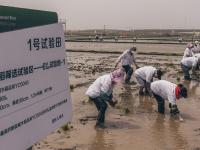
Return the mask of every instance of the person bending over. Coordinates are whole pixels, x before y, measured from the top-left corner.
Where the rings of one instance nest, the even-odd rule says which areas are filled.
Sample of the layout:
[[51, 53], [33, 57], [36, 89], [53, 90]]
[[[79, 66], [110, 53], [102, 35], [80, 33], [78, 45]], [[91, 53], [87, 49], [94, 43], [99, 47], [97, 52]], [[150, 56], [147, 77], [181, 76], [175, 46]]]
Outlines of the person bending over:
[[135, 75], [137, 82], [138, 83], [140, 87], [139, 91], [139, 95], [144, 95], [144, 93], [143, 89], [145, 89], [145, 94], [150, 94], [148, 95], [152, 96], [152, 91], [151, 93], [150, 85], [153, 80], [153, 78], [158, 78], [160, 80], [162, 75], [163, 75], [162, 71], [159, 69], [154, 68], [156, 67], [149, 66], [145, 66], [140, 68], [135, 71]]
[[107, 107], [107, 101], [113, 108], [117, 102], [118, 101], [113, 101], [113, 96], [112, 94], [114, 85], [115, 85], [118, 83], [123, 82], [124, 78], [124, 72], [123, 68], [121, 69], [115, 70], [114, 72], [101, 76], [94, 81], [89, 87], [86, 92], [86, 95], [90, 97], [88, 98], [93, 101], [96, 106], [97, 110], [98, 110], [98, 114], [97, 118], [96, 127], [100, 128], [104, 128], [106, 126], [104, 125], [105, 119], [105, 114]]
[[181, 84], [179, 84], [177, 85], [171, 82], [164, 80], [159, 80], [151, 83], [151, 88], [153, 95], [155, 98], [157, 102], [158, 108], [158, 112], [162, 114], [166, 113], [165, 112], [165, 100], [168, 100], [169, 104], [170, 112], [171, 116], [176, 116], [177, 114], [181, 122], [183, 120], [180, 115], [180, 113], [176, 104], [176, 101], [182, 97], [185, 98], [187, 98], [187, 89]]

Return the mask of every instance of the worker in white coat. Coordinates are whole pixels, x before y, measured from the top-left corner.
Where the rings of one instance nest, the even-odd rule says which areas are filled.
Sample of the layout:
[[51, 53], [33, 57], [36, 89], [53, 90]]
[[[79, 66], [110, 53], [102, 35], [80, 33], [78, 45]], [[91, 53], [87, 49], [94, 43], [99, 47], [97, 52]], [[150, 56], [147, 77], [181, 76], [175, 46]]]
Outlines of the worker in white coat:
[[197, 53], [193, 56], [199, 58], [200, 58], [200, 53]]
[[181, 65], [184, 75], [184, 79], [187, 80], [191, 80], [190, 74], [189, 71], [192, 70], [192, 74], [195, 74], [195, 72], [198, 68], [200, 64], [200, 57], [185, 57], [187, 58], [183, 58], [181, 61]]
[[140, 87], [139, 91], [139, 95], [144, 95], [144, 93], [143, 89], [145, 89], [145, 94], [149, 94], [151, 97], [152, 93], [150, 87], [150, 85], [153, 80], [153, 78], [158, 78], [160, 80], [163, 73], [162, 72], [160, 69], [156, 69], [155, 67], [151, 66], [145, 66], [140, 68], [135, 71], [135, 75], [137, 82], [138, 83]]
[[194, 54], [196, 54], [200, 52], [199, 41], [195, 41], [194, 44], [193, 50], [192, 50]]
[[[176, 84], [170, 82], [165, 80], [158, 80], [151, 83], [151, 89], [154, 96], [157, 102], [158, 106], [158, 112], [162, 114], [164, 114], [165, 110], [165, 100], [168, 100], [169, 104], [170, 112], [171, 116], [174, 116], [179, 115], [179, 111], [177, 105], [176, 106], [176, 101], [182, 97], [186, 98], [187, 96], [187, 89], [181, 84], [176, 85]], [[178, 118], [181, 119], [182, 121], [182, 118]]]
[[194, 46], [192, 43], [188, 43], [187, 47], [184, 52], [183, 58], [188, 57], [192, 57], [194, 54], [193, 50]]
[[105, 112], [107, 108], [107, 102], [112, 106], [114, 107], [117, 102], [112, 100], [113, 96], [112, 97], [113, 87], [116, 83], [123, 82], [124, 78], [124, 71], [123, 69], [119, 69], [112, 72], [112, 73], [101, 76], [94, 81], [90, 86], [86, 92], [86, 95], [90, 97], [88, 98], [91, 99], [95, 104], [98, 111], [98, 115], [96, 125], [96, 127], [102, 128], [106, 127], [104, 126], [105, 118]]
[[133, 68], [131, 66], [134, 64], [136, 67], [137, 69], [138, 67], [135, 60], [134, 52], [136, 52], [136, 47], [133, 47], [129, 49], [124, 51], [118, 58], [116, 62], [115, 69], [118, 65], [120, 61], [122, 64], [122, 66], [125, 70], [126, 74], [125, 83], [130, 83], [130, 80], [133, 73]]

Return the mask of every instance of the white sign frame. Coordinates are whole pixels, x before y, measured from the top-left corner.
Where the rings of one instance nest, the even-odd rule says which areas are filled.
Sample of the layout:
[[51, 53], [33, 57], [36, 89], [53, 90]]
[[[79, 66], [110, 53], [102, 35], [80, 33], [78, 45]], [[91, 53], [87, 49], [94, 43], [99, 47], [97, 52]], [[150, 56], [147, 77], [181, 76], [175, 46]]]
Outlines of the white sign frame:
[[0, 150], [25, 150], [41, 139], [47, 136], [50, 132], [54, 131], [62, 125], [72, 120], [72, 107], [69, 86], [69, 78], [66, 59], [65, 44], [64, 33], [62, 24], [52, 24], [43, 26], [3, 33], [0, 34], [1, 55], [0, 56]]

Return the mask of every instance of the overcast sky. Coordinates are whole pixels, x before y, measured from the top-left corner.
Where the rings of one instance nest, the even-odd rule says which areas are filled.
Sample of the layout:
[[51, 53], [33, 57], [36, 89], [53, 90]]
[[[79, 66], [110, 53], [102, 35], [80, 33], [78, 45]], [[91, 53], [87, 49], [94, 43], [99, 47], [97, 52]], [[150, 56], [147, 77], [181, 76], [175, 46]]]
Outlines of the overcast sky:
[[175, 28], [188, 29], [200, 29], [200, 20], [199, 16], [200, 12], [200, 0], [0, 0], [0, 5], [14, 6], [26, 8], [38, 9], [42, 10], [55, 11], [58, 13], [59, 18], [66, 19], [67, 21], [67, 29], [103, 29], [105, 24], [106, 29], [157, 29]]

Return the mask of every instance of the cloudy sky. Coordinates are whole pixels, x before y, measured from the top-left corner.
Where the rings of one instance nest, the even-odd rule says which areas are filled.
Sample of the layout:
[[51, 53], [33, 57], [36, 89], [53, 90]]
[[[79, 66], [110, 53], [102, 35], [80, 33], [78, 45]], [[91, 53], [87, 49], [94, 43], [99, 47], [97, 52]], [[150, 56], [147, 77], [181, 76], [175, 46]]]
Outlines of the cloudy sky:
[[199, 17], [200, 11], [200, 0], [0, 0], [1, 5], [13, 6], [36, 9], [52, 11], [56, 11], [61, 19], [67, 19], [67, 25], [68, 29], [101, 29], [105, 27], [111, 29], [162, 29], [170, 28], [193, 29], [200, 29], [200, 21]]

